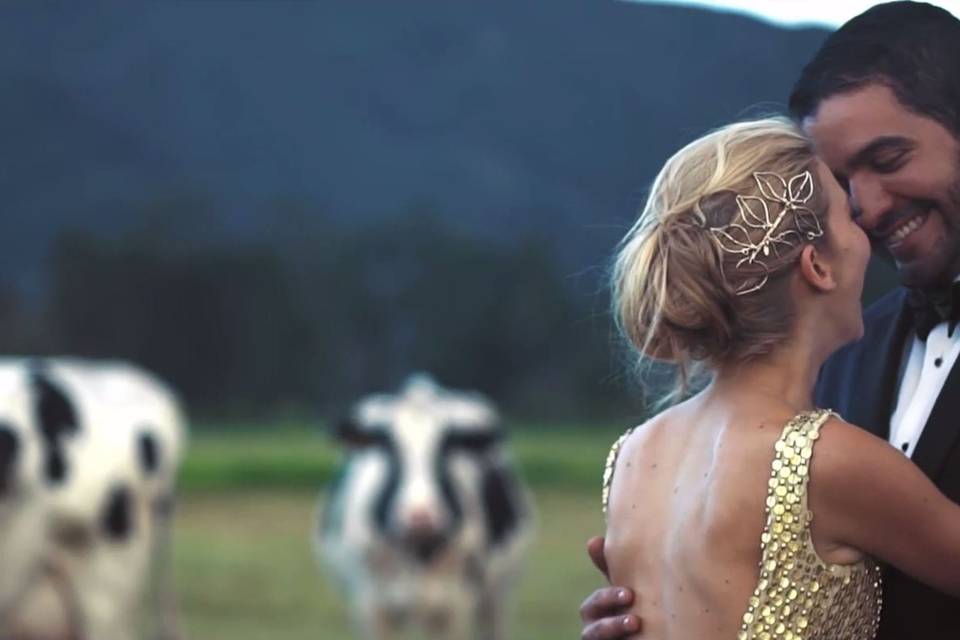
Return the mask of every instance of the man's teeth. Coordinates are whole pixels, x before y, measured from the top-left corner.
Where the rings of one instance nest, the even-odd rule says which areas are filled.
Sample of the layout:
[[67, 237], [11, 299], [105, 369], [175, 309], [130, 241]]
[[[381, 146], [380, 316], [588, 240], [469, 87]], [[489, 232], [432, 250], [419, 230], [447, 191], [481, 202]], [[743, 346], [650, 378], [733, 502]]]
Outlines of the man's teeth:
[[925, 216], [917, 216], [908, 221], [907, 223], [899, 227], [888, 236], [888, 244], [897, 244], [903, 241], [908, 236], [924, 224]]

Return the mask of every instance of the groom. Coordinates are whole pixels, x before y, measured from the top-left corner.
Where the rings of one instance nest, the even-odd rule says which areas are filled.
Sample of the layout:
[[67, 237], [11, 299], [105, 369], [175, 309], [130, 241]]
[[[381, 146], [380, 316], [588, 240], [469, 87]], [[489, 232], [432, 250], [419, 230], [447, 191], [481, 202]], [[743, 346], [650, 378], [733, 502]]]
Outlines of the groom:
[[[955, 330], [960, 318], [960, 21], [944, 10], [923, 3], [893, 2], [870, 8], [831, 35], [803, 71], [790, 96], [790, 111], [814, 142], [818, 153], [847, 191], [858, 222], [873, 240], [875, 248], [894, 259], [902, 284], [865, 311], [865, 337], [835, 354], [822, 368], [816, 391], [817, 406], [829, 407], [904, 451], [952, 501], [960, 502], [960, 329]], [[879, 640], [957, 640], [960, 636], [960, 600], [935, 591], [890, 568], [884, 574], [884, 601]], [[629, 589], [614, 586], [595, 591], [581, 606], [582, 640], [611, 640], [629, 637], [643, 626], [636, 616], [622, 614], [634, 599]], [[602, 537], [588, 542], [590, 556], [601, 571], [605, 569]]]

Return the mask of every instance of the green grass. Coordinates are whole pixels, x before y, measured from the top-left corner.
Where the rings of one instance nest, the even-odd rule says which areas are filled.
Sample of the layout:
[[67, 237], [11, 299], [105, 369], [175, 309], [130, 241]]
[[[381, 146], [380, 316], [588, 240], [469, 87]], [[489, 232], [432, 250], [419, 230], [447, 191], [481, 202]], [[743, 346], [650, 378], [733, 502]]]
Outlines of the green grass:
[[[175, 573], [187, 636], [194, 640], [343, 640], [351, 637], [343, 600], [313, 562], [308, 535], [316, 507], [316, 497], [299, 491], [262, 490], [237, 492], [205, 492], [186, 494], [178, 515], [175, 543]], [[538, 534], [512, 605], [512, 640], [537, 640], [578, 636], [578, 603], [601, 582], [583, 550], [585, 538], [603, 530], [597, 495], [543, 488], [534, 492], [538, 510]]]
[[[340, 452], [333, 442], [316, 432], [296, 425], [258, 429], [200, 431], [193, 438], [182, 476], [182, 496], [176, 524], [174, 567], [185, 626], [191, 640], [342, 640], [351, 638], [343, 601], [313, 561], [309, 536], [320, 496], [337, 468]], [[554, 429], [528, 427], [513, 430], [512, 445], [523, 472], [533, 488], [538, 514], [538, 534], [513, 603], [512, 640], [538, 640], [578, 636], [578, 603], [601, 582], [583, 550], [586, 538], [604, 530], [598, 497], [603, 458], [620, 428]]]
[[[236, 429], [199, 430], [192, 438], [188, 457], [182, 470], [181, 481], [185, 490], [243, 489], [261, 488], [318, 489], [331, 481], [340, 463], [341, 451], [336, 442], [318, 430], [296, 425], [283, 425], [254, 430], [248, 428]], [[512, 430], [511, 443], [525, 478], [535, 486], [579, 488], [588, 490], [598, 486], [602, 465], [610, 445], [623, 429], [606, 427], [588, 429], [566, 428], [556, 429], [527, 427]]]

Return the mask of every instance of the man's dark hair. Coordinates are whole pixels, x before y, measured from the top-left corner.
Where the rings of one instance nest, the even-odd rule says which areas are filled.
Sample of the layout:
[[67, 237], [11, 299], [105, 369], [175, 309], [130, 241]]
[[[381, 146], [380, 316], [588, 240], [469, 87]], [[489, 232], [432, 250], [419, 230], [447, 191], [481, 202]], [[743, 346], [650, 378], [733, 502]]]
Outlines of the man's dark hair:
[[823, 100], [876, 82], [889, 87], [904, 106], [915, 113], [934, 119], [960, 137], [960, 21], [946, 10], [925, 3], [900, 1], [877, 5], [849, 21], [828, 37], [820, 49], [803, 70], [792, 91], [789, 103], [790, 113], [798, 122], [815, 113]]

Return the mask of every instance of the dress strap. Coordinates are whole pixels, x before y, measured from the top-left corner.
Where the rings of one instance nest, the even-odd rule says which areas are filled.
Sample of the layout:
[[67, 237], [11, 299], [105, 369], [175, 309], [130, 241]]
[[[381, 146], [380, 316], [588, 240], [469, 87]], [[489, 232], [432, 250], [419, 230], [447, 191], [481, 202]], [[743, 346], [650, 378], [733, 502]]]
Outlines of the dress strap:
[[[809, 480], [809, 466], [815, 442], [819, 439], [821, 426], [833, 415], [833, 411], [820, 409], [799, 414], [786, 424], [780, 437], [774, 445], [775, 453], [772, 468], [767, 500], [768, 515], [778, 519], [781, 515], [793, 511], [804, 525], [808, 522], [811, 516], [807, 510], [807, 498], [806, 491]], [[792, 519], [787, 515], [788, 522]]]
[[[761, 555], [759, 581], [743, 618], [738, 640], [751, 640], [773, 635], [764, 631], [764, 624], [780, 631], [775, 637], [806, 638], [807, 611], [803, 611], [805, 580], [801, 575], [810, 568], [806, 563], [823, 564], [816, 556], [810, 538], [809, 525], [813, 515], [808, 509], [807, 494], [810, 461], [821, 426], [834, 414], [829, 410], [815, 410], [797, 415], [786, 424], [780, 437], [774, 444], [775, 453], [768, 485], [765, 513], [765, 525], [761, 535]], [[776, 619], [782, 621], [777, 627], [771, 627]], [[819, 589], [819, 583], [813, 583], [813, 591]], [[790, 630], [791, 635], [781, 635]]]
[[633, 432], [634, 428], [630, 428], [613, 443], [607, 457], [605, 464], [602, 483], [602, 508], [604, 516], [607, 514], [610, 490], [613, 474], [617, 459], [623, 444], [628, 437]]

